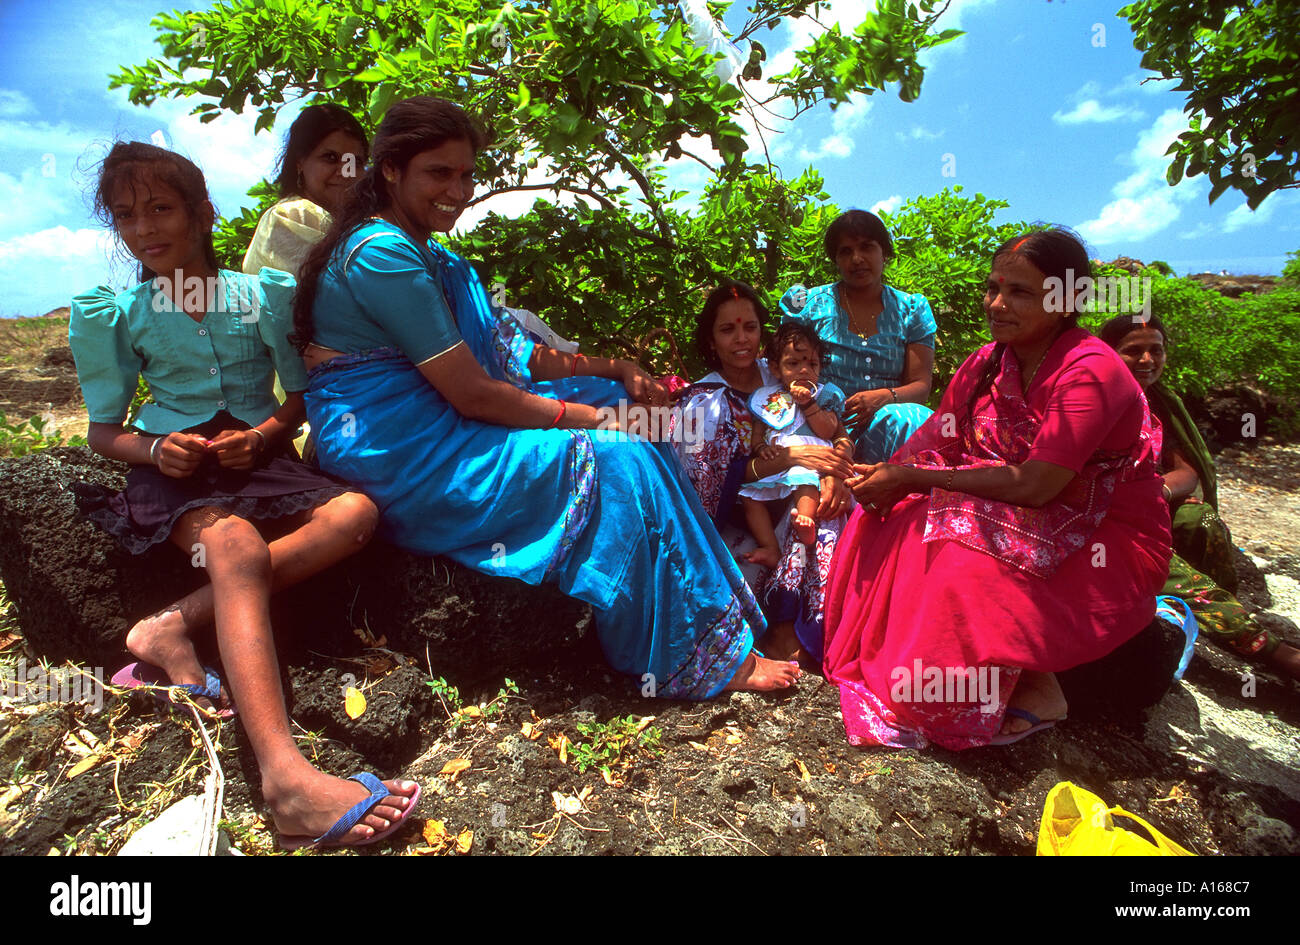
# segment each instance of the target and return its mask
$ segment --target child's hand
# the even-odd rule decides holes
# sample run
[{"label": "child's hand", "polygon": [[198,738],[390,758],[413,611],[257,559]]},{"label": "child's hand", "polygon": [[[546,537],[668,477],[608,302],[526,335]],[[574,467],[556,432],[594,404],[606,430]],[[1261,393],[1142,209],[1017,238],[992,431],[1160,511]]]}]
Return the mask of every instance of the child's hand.
[{"label": "child's hand", "polygon": [[791,384],[789,390],[795,401],[800,407],[805,406],[812,400],[813,392],[812,386],[803,382],[797,381]]},{"label": "child's hand", "polygon": [[166,475],[173,478],[185,478],[193,474],[202,461],[207,448],[207,441],[200,437],[185,433],[175,432],[164,437],[156,452],[156,462],[160,470]]},{"label": "child's hand", "polygon": [[770,461],[781,458],[783,452],[780,447],[771,444],[767,444],[758,449],[756,456],[759,460]]},{"label": "child's hand", "polygon": [[253,468],[262,446],[262,437],[251,430],[224,430],[209,442],[208,447],[210,451],[215,453],[221,466],[227,468],[245,470]]}]

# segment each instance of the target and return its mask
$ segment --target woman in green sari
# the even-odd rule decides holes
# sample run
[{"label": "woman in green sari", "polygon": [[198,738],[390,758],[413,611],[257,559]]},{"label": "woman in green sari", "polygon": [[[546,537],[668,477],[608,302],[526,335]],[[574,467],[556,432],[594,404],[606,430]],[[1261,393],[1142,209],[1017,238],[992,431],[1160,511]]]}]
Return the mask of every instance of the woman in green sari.
[{"label": "woman in green sari", "polygon": [[1165,329],[1158,318],[1126,315],[1111,319],[1102,328],[1099,336],[1118,352],[1145,391],[1154,424],[1158,423],[1164,435],[1160,459],[1165,481],[1164,494],[1171,510],[1174,554],[1163,594],[1178,597],[1190,605],[1201,631],[1218,644],[1249,660],[1268,663],[1293,678],[1300,679],[1300,651],[1256,623],[1235,595],[1238,583],[1232,556],[1233,542],[1217,510],[1217,487],[1213,459],[1204,440],[1178,395],[1160,382],[1167,358]]}]

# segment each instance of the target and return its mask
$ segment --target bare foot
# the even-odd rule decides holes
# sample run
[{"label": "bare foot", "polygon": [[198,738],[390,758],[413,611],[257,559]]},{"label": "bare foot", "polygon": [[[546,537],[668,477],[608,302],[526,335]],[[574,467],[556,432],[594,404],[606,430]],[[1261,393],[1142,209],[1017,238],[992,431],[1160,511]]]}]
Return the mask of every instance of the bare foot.
[{"label": "bare foot", "polygon": [[763,658],[751,653],[727,685],[724,690],[742,690],[769,691],[788,688],[799,678],[801,671],[797,662],[785,662]]},{"label": "bare foot", "polygon": [[759,546],[752,551],[747,553],[743,557],[748,561],[769,568],[776,568],[780,562],[780,552],[778,547]]},{"label": "bare foot", "polygon": [[[159,667],[172,685],[205,685],[206,675],[189,636],[183,614],[179,606],[173,604],[139,621],[127,633],[126,644],[128,651],[140,661]],[[205,709],[228,709],[232,705],[229,695],[223,687],[219,706],[214,707],[208,699],[200,697],[195,700],[196,704]]]},{"label": "bare foot", "polygon": [[791,512],[792,526],[799,541],[806,546],[812,546],[816,539],[816,521],[812,517],[792,509]]},{"label": "bare foot", "polygon": [[[276,829],[285,838],[316,837],[324,834],[354,805],[368,796],[366,788],[358,782],[328,775],[313,768],[304,761],[301,770],[279,782],[263,781],[263,795],[271,809]],[[390,780],[382,782],[392,794],[381,801],[342,838],[343,845],[354,845],[384,830],[401,817],[416,789],[414,781]]]},{"label": "bare foot", "polygon": [[[1043,721],[1056,720],[1066,717],[1068,706],[1064,694],[1054,674],[1024,670],[1021,674],[1009,702],[1009,707],[1017,708],[1034,715]],[[1019,733],[1031,727],[1031,722],[1007,713],[1000,731],[1004,735]]]}]

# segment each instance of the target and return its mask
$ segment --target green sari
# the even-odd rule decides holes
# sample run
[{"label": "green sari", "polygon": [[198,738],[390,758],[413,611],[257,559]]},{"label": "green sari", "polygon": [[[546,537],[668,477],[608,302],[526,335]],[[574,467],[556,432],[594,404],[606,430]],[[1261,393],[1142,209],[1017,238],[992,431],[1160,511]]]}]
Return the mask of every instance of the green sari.
[{"label": "green sari", "polygon": [[1202,633],[1218,644],[1242,656],[1259,661],[1268,658],[1276,648],[1281,639],[1257,625],[1245,607],[1235,597],[1238,581],[1232,557],[1233,545],[1230,534],[1217,512],[1217,481],[1212,455],[1180,398],[1158,382],[1147,390],[1148,401],[1168,443],[1184,455],[1198,474],[1204,502],[1185,501],[1172,507],[1173,556],[1167,583],[1161,593],[1182,598],[1192,610]]}]

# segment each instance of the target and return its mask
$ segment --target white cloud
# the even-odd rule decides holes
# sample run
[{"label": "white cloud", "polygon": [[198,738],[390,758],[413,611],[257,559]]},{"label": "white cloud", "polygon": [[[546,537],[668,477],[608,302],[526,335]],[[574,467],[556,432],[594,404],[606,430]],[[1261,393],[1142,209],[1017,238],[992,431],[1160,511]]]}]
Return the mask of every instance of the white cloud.
[{"label": "white cloud", "polygon": [[86,149],[95,138],[91,133],[74,129],[65,123],[52,124],[41,121],[29,121],[0,118],[0,140],[4,140],[6,150],[24,152],[53,153],[57,155],[77,155]]},{"label": "white cloud", "polygon": [[[38,315],[69,303],[73,295],[101,284],[125,285],[130,278],[123,265],[113,266],[110,262],[113,246],[109,234],[101,229],[84,228],[73,230],[61,225],[0,241],[0,285],[6,286],[0,315]],[[40,279],[31,279],[32,272],[40,272]]]},{"label": "white cloud", "polygon": [[1140,119],[1145,116],[1140,110],[1124,106],[1112,105],[1101,105],[1097,99],[1086,99],[1081,101],[1068,114],[1059,110],[1053,114],[1052,120],[1060,124],[1076,124],[1090,122],[1110,122],[1118,120]]},{"label": "white cloud", "polygon": [[230,215],[248,201],[245,195],[248,188],[261,179],[272,175],[280,148],[280,141],[276,136],[266,133],[253,135],[257,114],[254,109],[237,114],[223,110],[217,119],[209,123],[201,123],[198,115],[187,114],[196,101],[180,100],[160,109],[156,104],[153,110],[165,125],[166,146],[187,156],[203,170],[210,192],[222,213]]},{"label": "white cloud", "polygon": [[864,125],[873,103],[866,95],[860,95],[839,107],[832,113],[832,134],[823,139],[820,145],[814,151],[806,147],[800,149],[798,156],[801,161],[812,162],[828,157],[847,158],[852,154],[855,144],[852,135]]},{"label": "white cloud", "polygon": [[0,119],[9,119],[20,118],[37,113],[36,109],[28,97],[18,90],[0,89]]},{"label": "white cloud", "polygon": [[1138,142],[1125,160],[1136,169],[1111,189],[1114,199],[1103,207],[1096,218],[1080,224],[1077,228],[1090,242],[1100,245],[1137,242],[1171,225],[1181,215],[1181,206],[1204,190],[1194,183],[1185,183],[1178,187],[1170,187],[1164,179],[1169,158],[1164,154],[1169,145],[1186,126],[1184,114],[1179,109],[1170,109],[1160,115],[1152,126],[1139,134]]},{"label": "white cloud", "polygon": [[905,142],[911,140],[934,140],[943,136],[944,132],[934,132],[922,126],[915,126],[907,131],[896,131],[895,136],[897,140]]},{"label": "white cloud", "polygon": [[896,194],[875,203],[870,209],[871,212],[877,214],[882,213],[893,213],[903,202],[904,198],[900,195]]},{"label": "white cloud", "polygon": [[1268,222],[1280,204],[1300,204],[1300,194],[1293,191],[1277,191],[1266,197],[1256,210],[1252,211],[1244,201],[1227,214],[1220,229],[1225,233],[1235,232],[1243,227]]},{"label": "white cloud", "polygon": [[48,162],[33,162],[17,177],[0,172],[0,236],[13,236],[49,225],[52,221],[70,216],[82,208],[74,206],[75,190],[68,176],[46,176],[44,170],[48,167],[51,172],[59,169],[57,158]]},{"label": "white cloud", "polygon": [[1122,83],[1111,91],[1118,93],[1127,93],[1136,88],[1145,94],[1152,95],[1174,90],[1179,83],[1177,79],[1162,80],[1156,77],[1154,73],[1145,70],[1127,75]]},{"label": "white cloud", "polygon": [[1214,228],[1209,223],[1201,222],[1192,229],[1179,233],[1179,239],[1184,240],[1198,239],[1214,232]]}]

